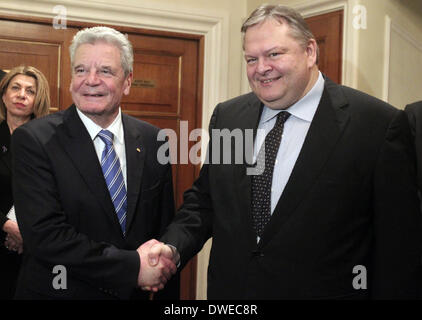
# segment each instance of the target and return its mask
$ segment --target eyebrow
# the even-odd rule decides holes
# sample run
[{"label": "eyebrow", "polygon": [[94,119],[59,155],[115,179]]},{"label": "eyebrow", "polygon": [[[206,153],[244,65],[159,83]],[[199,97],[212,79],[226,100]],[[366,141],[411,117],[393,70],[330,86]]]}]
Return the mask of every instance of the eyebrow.
[{"label": "eyebrow", "polygon": [[[264,51],[264,54],[267,54],[272,51],[276,50],[280,50],[284,51],[288,50],[288,48],[280,46],[273,46],[275,47],[271,47],[271,48]],[[244,56],[247,57],[252,57],[255,55],[248,54],[245,52]]]},{"label": "eyebrow", "polygon": [[[11,81],[10,85],[17,85],[21,87],[23,86],[18,82],[16,80],[12,82]],[[35,88],[35,86],[31,85],[26,87],[24,88]]]},{"label": "eyebrow", "polygon": [[[96,66],[94,67],[98,69],[96,70],[107,69],[111,71],[115,72],[115,69],[110,65],[98,65],[100,66]],[[86,68],[86,65],[85,65],[81,63],[82,64],[79,64],[73,67],[73,70],[75,70],[80,67]]]},{"label": "eyebrow", "polygon": [[280,46],[275,46],[265,51],[265,53],[268,53],[274,50],[282,50],[286,49]]},{"label": "eyebrow", "polygon": [[[96,66],[94,67],[103,68],[108,68],[112,69],[112,66],[107,64],[102,65]],[[82,63],[79,64],[73,67],[75,68],[82,67],[86,67],[86,65]]]}]

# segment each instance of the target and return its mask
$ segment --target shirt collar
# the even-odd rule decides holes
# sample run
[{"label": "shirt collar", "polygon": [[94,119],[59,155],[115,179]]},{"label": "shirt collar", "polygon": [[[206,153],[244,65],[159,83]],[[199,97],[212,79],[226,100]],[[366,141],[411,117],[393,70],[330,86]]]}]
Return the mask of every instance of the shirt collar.
[{"label": "shirt collar", "polygon": [[[324,85],[325,81],[320,71],[318,78],[316,82],[309,92],[301,99],[291,106],[286,110],[293,116],[307,122],[311,122],[313,118],[320,101],[324,89]],[[263,123],[269,121],[277,115],[281,111],[264,106],[263,112],[262,114],[260,123]]]},{"label": "shirt collar", "polygon": [[[122,122],[121,111],[120,106],[118,114],[114,120],[105,130],[108,130],[113,133],[114,136],[117,141],[122,144],[124,143],[124,138]],[[77,108],[76,109],[78,114],[80,118],[87,130],[92,140],[96,138],[98,134],[103,128],[99,126]]]}]

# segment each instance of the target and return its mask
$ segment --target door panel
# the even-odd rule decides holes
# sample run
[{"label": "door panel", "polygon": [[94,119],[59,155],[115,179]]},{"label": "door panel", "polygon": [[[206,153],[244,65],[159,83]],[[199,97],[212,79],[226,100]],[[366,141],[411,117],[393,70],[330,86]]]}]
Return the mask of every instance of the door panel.
[{"label": "door panel", "polygon": [[342,56],[343,10],[342,10],[315,16],[305,19],[308,25],[315,37],[319,46],[320,52],[320,56],[318,65],[320,70],[336,83],[341,84],[342,74]]},{"label": "door panel", "polygon": [[59,81],[59,74],[60,62],[59,57],[61,48],[59,44],[53,44],[42,42],[24,42],[16,40],[0,39],[0,61],[2,61],[2,67],[6,70],[8,70],[23,63],[27,65],[37,66],[37,67],[46,77],[50,85],[52,106],[58,106],[58,99],[59,93],[58,89]]},{"label": "door panel", "polygon": [[169,53],[145,51],[146,52],[136,52],[134,56],[134,77],[131,89],[131,94],[123,99],[123,103],[125,104],[126,110],[136,111],[140,111],[140,114],[150,112],[157,114],[160,113],[177,115],[179,111],[180,93],[180,75],[181,61],[180,56],[173,56]]}]

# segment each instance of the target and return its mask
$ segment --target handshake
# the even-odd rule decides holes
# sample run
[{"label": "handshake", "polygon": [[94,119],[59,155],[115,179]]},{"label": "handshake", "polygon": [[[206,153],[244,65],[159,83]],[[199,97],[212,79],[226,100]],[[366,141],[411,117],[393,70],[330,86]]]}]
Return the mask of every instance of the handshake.
[{"label": "handshake", "polygon": [[144,242],[137,250],[140,258],[140,270],[138,276],[138,286],[143,290],[155,292],[164,288],[164,286],[169,279],[177,272],[177,264],[179,263],[180,257],[176,249],[154,239]]}]

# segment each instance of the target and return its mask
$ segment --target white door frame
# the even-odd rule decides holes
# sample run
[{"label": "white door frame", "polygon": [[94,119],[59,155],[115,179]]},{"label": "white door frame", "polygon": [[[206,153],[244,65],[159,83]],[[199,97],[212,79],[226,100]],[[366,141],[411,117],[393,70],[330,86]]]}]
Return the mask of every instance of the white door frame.
[{"label": "white door frame", "polygon": [[339,10],[343,10],[344,14],[343,19],[343,46],[342,59],[342,84],[356,88],[357,86],[358,69],[359,31],[353,27],[353,8],[360,3],[356,0],[306,0],[293,7],[300,12],[305,18],[330,12]]}]

